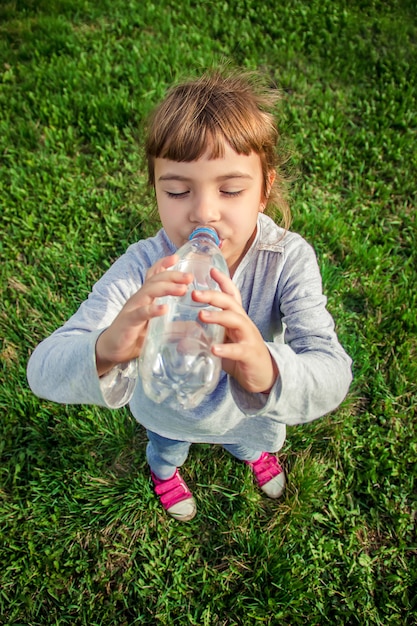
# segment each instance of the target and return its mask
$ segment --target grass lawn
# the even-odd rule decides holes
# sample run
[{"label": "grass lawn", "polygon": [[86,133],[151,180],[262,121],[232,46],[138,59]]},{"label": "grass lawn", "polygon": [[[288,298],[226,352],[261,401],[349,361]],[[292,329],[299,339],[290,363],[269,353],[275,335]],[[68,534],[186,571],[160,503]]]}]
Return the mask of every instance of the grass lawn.
[{"label": "grass lawn", "polygon": [[[0,623],[16,626],[161,624],[166,625],[411,625],[417,623],[416,495],[417,453],[416,412],[417,350],[416,336],[417,12],[414,0],[228,0],[153,0],[2,0],[0,7],[0,133],[1,307],[0,566]],[[263,70],[285,93],[277,116],[292,156],[288,166],[294,180],[291,189],[293,227],[315,246],[340,339],[354,360],[354,381],[349,396],[337,412],[308,425],[289,428],[283,455],[289,478],[287,494],[278,504],[264,499],[253,485],[249,471],[216,446],[194,446],[184,472],[198,502],[198,515],[191,523],[182,525],[164,515],[153,495],[145,461],[145,434],[126,409],[110,411],[88,406],[61,406],[35,398],[28,389],[25,372],[28,357],[37,343],[70,316],[87,295],[94,281],[134,241],[157,230],[139,146],[143,119],[173,81],[226,59],[246,68]]]}]

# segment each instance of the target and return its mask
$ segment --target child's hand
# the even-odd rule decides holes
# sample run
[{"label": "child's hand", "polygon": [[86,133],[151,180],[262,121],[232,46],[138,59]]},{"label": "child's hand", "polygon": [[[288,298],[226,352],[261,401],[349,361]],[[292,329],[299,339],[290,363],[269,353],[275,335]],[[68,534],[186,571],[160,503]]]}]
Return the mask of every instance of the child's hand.
[{"label": "child's hand", "polygon": [[166,311],[166,305],[159,305],[154,302],[156,298],[168,295],[180,296],[185,294],[188,284],[192,282],[192,274],[175,271],[168,271],[178,260],[176,254],[162,259],[149,269],[142,287],[128,300],[112,323],[99,337],[96,343],[96,365],[99,377],[116,365],[130,360],[139,356],[145,337],[148,322],[151,318],[163,315]]},{"label": "child's hand", "polygon": [[201,320],[208,323],[216,323],[224,327],[226,331],[226,343],[213,346],[213,353],[222,358],[222,365],[224,370],[238,381],[243,388],[252,393],[261,392],[268,393],[273,386],[279,374],[277,366],[270,353],[257,327],[248,316],[241,304],[240,293],[230,278],[226,276],[217,269],[213,269],[211,275],[218,283],[222,291],[193,291],[193,297],[196,301],[210,304],[222,310],[216,311],[200,311]]}]

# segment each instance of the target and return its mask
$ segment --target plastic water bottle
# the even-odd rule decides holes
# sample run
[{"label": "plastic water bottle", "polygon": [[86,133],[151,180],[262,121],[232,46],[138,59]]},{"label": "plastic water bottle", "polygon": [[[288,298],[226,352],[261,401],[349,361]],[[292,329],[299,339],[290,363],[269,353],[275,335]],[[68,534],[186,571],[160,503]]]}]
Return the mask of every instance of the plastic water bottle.
[{"label": "plastic water bottle", "polygon": [[221,359],[211,352],[211,345],[224,342],[224,328],[215,324],[206,324],[199,320],[199,312],[204,308],[215,308],[202,303],[195,302],[191,296],[193,290],[220,290],[219,285],[210,277],[210,271],[214,266],[229,276],[227,264],[219,248],[220,241],[217,232],[213,228],[201,227],[193,230],[188,242],[177,251],[180,260],[172,269],[193,274],[194,278],[185,295],[180,297],[168,296],[158,299],[159,303],[169,305],[166,314],[151,319],[140,358],[139,370],[144,390],[147,396],[157,403],[164,403],[173,408],[191,409],[200,404],[204,397],[215,389],[221,372]]}]

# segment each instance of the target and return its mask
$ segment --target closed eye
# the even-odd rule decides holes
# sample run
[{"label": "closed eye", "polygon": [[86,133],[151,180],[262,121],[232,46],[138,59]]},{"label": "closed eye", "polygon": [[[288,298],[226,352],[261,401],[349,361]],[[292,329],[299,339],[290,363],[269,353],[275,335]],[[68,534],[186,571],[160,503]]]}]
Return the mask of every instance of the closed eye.
[{"label": "closed eye", "polygon": [[176,199],[180,199],[185,197],[189,192],[188,191],[180,192],[174,193],[176,192],[171,192],[167,191],[166,193],[168,197]]},{"label": "closed eye", "polygon": [[222,191],[221,193],[226,196],[230,197],[234,197],[239,196],[242,192],[242,190],[238,190],[236,191]]}]

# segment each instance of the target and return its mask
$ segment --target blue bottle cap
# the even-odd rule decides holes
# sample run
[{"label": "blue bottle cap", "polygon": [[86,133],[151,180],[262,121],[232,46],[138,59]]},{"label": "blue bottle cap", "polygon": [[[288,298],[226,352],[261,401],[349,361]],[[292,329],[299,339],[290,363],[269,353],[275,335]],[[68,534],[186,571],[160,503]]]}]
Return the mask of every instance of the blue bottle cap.
[{"label": "blue bottle cap", "polygon": [[220,244],[220,239],[217,233],[214,228],[208,227],[198,227],[190,234],[189,239],[190,240],[191,240],[196,236],[199,234],[205,233],[207,234],[213,239],[217,246],[221,245]]}]

